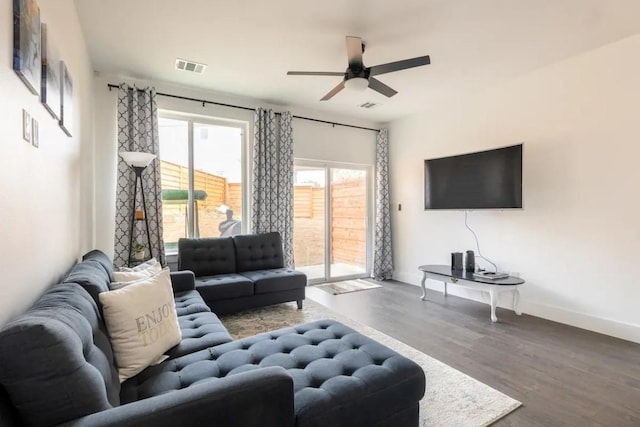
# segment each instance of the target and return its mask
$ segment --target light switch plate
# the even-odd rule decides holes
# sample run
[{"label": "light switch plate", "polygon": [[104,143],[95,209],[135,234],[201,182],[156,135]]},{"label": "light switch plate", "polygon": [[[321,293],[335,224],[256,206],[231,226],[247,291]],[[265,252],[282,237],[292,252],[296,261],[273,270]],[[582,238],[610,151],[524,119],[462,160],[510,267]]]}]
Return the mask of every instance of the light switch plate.
[{"label": "light switch plate", "polygon": [[39,124],[35,117],[33,117],[32,120],[31,141],[32,145],[36,148],[40,147],[39,146]]},{"label": "light switch plate", "polygon": [[29,112],[27,110],[23,109],[23,138],[26,142],[31,143],[31,135],[32,129],[31,116]]}]

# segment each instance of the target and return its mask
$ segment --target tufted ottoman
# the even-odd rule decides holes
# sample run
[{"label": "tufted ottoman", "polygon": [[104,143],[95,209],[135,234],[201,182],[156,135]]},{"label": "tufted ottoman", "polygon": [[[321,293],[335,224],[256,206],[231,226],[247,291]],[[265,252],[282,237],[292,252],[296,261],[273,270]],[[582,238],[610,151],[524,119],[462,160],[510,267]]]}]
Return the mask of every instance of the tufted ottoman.
[{"label": "tufted ottoman", "polygon": [[266,367],[276,366],[285,368],[293,380],[296,423],[298,427],[326,426],[418,426],[419,402],[425,392],[425,374],[417,364],[375,341],[333,320],[322,320],[293,327],[270,332],[223,344],[170,360],[160,365],[150,367],[134,378],[122,384],[121,396],[123,403],[147,398],[187,387],[212,378],[220,378]]}]

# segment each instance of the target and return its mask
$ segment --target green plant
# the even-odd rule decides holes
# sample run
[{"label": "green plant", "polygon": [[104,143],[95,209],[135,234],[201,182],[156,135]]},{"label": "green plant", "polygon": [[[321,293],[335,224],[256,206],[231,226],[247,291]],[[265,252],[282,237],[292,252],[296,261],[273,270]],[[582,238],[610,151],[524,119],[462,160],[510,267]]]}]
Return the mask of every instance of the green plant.
[{"label": "green plant", "polygon": [[145,250],[145,246],[142,244],[137,242],[133,244],[132,249],[134,252],[138,252],[143,251]]}]

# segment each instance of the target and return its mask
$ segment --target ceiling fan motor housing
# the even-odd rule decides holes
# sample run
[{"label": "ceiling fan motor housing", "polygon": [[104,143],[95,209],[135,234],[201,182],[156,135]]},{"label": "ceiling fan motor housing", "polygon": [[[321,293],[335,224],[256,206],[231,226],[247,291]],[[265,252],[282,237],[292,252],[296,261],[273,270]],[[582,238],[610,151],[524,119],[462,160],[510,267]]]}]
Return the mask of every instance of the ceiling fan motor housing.
[{"label": "ceiling fan motor housing", "polygon": [[356,69],[356,70],[349,68],[345,71],[345,81],[346,81],[353,78],[364,78],[368,80],[370,75],[370,71],[367,67],[363,67],[360,69]]}]

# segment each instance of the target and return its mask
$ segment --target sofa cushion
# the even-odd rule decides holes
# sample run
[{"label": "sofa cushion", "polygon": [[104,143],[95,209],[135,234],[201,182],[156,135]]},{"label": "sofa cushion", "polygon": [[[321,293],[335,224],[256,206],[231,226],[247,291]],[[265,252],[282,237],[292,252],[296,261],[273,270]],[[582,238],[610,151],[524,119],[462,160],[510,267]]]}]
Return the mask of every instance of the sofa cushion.
[{"label": "sofa cushion", "polygon": [[96,249],[89,252],[82,256],[82,260],[85,261],[91,260],[99,262],[101,266],[102,266],[109,277],[110,281],[112,280],[113,268],[113,264],[110,258],[106,254],[101,251]]},{"label": "sofa cushion", "polygon": [[275,232],[250,235],[237,235],[232,237],[235,246],[237,271],[241,272],[280,268],[284,267],[284,261],[281,237],[279,233]]},{"label": "sofa cushion", "polygon": [[218,238],[207,238],[193,239],[181,238],[178,242],[178,270],[189,270],[193,271],[196,277],[232,273],[236,273],[236,260],[233,241],[230,237],[222,237]]},{"label": "sofa cushion", "polygon": [[230,274],[226,275],[220,275],[200,277],[196,278],[196,289],[202,296],[205,301],[210,301],[235,298],[247,296],[252,296],[254,293],[254,286],[251,280],[244,276],[239,274]]},{"label": "sofa cushion", "polygon": [[169,358],[177,357],[220,344],[228,342],[232,340],[231,336],[218,317],[213,313],[209,309],[198,292],[192,291],[179,293],[175,295],[176,309],[178,316],[178,322],[182,336],[181,342],[166,353]]},{"label": "sofa cushion", "polygon": [[148,366],[166,359],[164,353],[181,342],[181,332],[175,307],[174,297],[169,276],[169,269],[165,268],[155,276],[125,286],[117,290],[101,293],[99,297],[103,305],[105,320],[113,348],[121,382],[136,375]]},{"label": "sofa cushion", "polygon": [[109,285],[111,281],[112,277],[106,269],[102,261],[93,258],[74,265],[68,275],[63,279],[63,283],[76,283],[82,286],[92,297],[101,311],[101,305],[98,295],[103,292],[110,291]]},{"label": "sofa cushion", "polygon": [[[285,368],[294,381],[296,425],[325,425],[332,426],[361,425],[373,425],[406,407],[408,402],[418,402],[424,393],[425,379],[423,370],[415,363],[377,342],[337,322],[330,320],[319,321],[254,336],[220,345],[150,367],[138,375],[128,386],[138,400],[185,388],[213,377],[220,378],[270,366],[280,366]],[[320,422],[313,422],[320,417]]]},{"label": "sofa cushion", "polygon": [[284,268],[272,269],[267,270],[251,271],[240,273],[249,279],[254,283],[254,290],[255,294],[262,294],[304,288],[307,283],[306,274],[292,269]]},{"label": "sofa cushion", "polygon": [[166,353],[171,358],[178,357],[210,347],[232,341],[232,338],[216,314],[209,312],[201,312],[199,313],[186,314],[178,317],[182,338],[181,342]]},{"label": "sofa cushion", "polygon": [[[198,312],[200,313],[186,314],[178,317],[179,324],[181,329],[182,339],[180,343],[167,352],[169,359],[180,357],[192,353],[221,344],[231,342],[232,338],[216,314],[209,312]],[[123,403],[133,402],[139,400],[138,391],[137,378],[135,377],[122,383],[120,396]]]},{"label": "sofa cushion", "polygon": [[89,294],[77,284],[68,283],[55,286],[43,294],[29,310],[5,326],[0,333],[0,382],[6,389],[14,406],[18,409],[26,425],[41,426],[57,424],[119,405],[120,386],[109,341],[97,307]]},{"label": "sofa cushion", "polygon": [[170,277],[171,277],[172,287],[175,295],[176,294],[195,290],[195,276],[192,271],[172,271]]},{"label": "sofa cushion", "polygon": [[0,426],[7,427],[16,427],[24,425],[20,421],[20,416],[16,408],[12,404],[9,396],[7,392],[4,387],[0,384]]},{"label": "sofa cushion", "polygon": [[211,310],[197,291],[191,290],[192,291],[181,292],[174,294],[174,300],[178,317],[185,315],[203,312],[210,312]]}]

